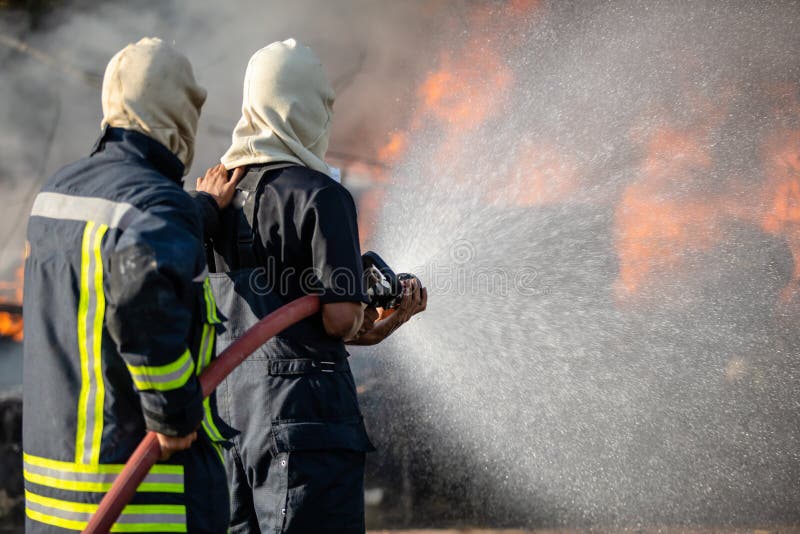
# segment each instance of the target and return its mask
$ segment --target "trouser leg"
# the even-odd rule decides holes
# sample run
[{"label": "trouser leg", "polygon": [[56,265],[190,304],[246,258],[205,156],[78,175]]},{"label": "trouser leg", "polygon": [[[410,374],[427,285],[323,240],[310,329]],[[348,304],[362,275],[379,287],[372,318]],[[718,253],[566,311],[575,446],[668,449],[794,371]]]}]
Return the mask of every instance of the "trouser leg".
[{"label": "trouser leg", "polygon": [[253,493],[240,457],[235,448],[231,447],[225,453],[226,468],[230,495],[230,523],[229,530],[230,534],[247,534],[260,532],[253,500]]},{"label": "trouser leg", "polygon": [[343,450],[331,450],[329,451],[305,451],[293,452],[288,455],[288,473],[285,512],[285,519],[282,534],[320,533],[359,534],[365,533],[364,510],[364,481],[365,453]]}]

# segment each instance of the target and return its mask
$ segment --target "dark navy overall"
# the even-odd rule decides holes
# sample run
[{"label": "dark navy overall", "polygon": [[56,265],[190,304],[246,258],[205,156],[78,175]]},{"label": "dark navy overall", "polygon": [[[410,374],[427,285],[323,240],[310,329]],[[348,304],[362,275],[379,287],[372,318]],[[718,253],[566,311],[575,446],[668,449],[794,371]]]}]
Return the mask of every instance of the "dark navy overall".
[{"label": "dark navy overall", "polygon": [[[343,340],[326,335],[319,313],[278,335],[243,363],[217,390],[218,411],[235,435],[225,455],[231,491],[231,532],[333,533],[364,533],[364,455],[373,449],[363,423]],[[319,295],[322,302],[368,302],[362,286],[362,271],[354,202],[348,191],[328,177],[302,166],[253,166],[242,180],[234,207],[223,213],[209,251],[210,276],[220,310],[226,318],[217,349],[222,350],[255,322],[282,305],[308,293]]]}]

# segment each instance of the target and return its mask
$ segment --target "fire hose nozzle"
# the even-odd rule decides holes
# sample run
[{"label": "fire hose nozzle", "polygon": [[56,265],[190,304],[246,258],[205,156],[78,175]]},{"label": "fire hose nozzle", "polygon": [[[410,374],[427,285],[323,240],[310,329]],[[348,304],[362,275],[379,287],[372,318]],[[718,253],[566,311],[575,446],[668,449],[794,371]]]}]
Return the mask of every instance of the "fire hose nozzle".
[{"label": "fire hose nozzle", "polygon": [[393,309],[399,306],[403,296],[403,282],[407,280],[420,280],[416,275],[409,273],[396,274],[378,254],[371,250],[362,255],[362,261],[366,291],[372,307],[387,309]]}]

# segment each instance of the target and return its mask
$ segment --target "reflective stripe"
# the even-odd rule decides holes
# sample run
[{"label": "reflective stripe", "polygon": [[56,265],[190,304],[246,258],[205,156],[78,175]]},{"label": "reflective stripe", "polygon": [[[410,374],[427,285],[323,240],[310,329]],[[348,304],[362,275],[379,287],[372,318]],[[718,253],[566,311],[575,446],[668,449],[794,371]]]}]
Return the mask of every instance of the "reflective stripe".
[{"label": "reflective stripe", "polygon": [[204,295],[206,306],[207,321],[212,324],[217,324],[221,322],[217,314],[215,300],[210,285],[210,281],[207,277],[203,283]]},{"label": "reflective stripe", "polygon": [[[111,531],[116,532],[186,532],[186,511],[184,505],[157,505],[129,505],[124,508]],[[42,496],[26,490],[26,513],[32,519],[50,524],[67,528],[84,528],[93,514],[97,511],[99,505],[54,499]]]},{"label": "reflective stripe", "polygon": [[[174,532],[187,532],[186,523],[142,523],[126,524],[118,522],[112,526],[110,532],[137,532],[141,533]],[[29,519],[50,525],[70,530],[83,531],[88,524],[88,521],[80,521],[65,519],[60,517],[44,514],[26,506],[26,514]]]},{"label": "reflective stripe", "polygon": [[214,326],[204,322],[202,333],[200,349],[200,353],[197,366],[197,375],[199,376],[210,362],[212,353],[215,334]]},{"label": "reflective stripe", "polygon": [[109,226],[89,221],[85,226],[81,250],[80,294],[78,312],[78,349],[80,357],[81,388],[78,399],[75,459],[77,463],[98,464],[103,423],[104,383],[102,373],[102,330],[105,308],[105,299],[103,287],[103,265],[101,253],[102,240]]},{"label": "reflective stripe", "polygon": [[31,216],[78,221],[89,221],[88,217],[111,228],[125,229],[138,217],[144,213],[131,204],[123,202],[117,202],[101,198],[77,196],[51,192],[42,192],[37,195],[32,207]]},{"label": "reflective stripe", "polygon": [[[210,364],[214,347],[214,343],[216,330],[214,325],[221,322],[217,314],[216,304],[210,284],[210,280],[206,277],[203,283],[204,298],[206,306],[206,322],[203,326],[198,368],[198,376]],[[221,449],[215,442],[225,441],[225,439],[214,422],[210,404],[210,398],[206,398],[203,403],[204,409],[204,416],[201,424],[203,429],[210,440],[220,458],[220,460],[224,462]]]},{"label": "reflective stripe", "polygon": [[216,452],[220,461],[223,465],[224,467],[225,463],[224,456],[223,457],[222,447],[216,442],[215,441],[211,441],[210,443]]},{"label": "reflective stripe", "polygon": [[126,365],[137,388],[142,391],[147,390],[156,390],[163,391],[176,389],[184,385],[191,376],[194,371],[195,367],[190,351],[187,349],[179,358],[169,364],[161,366],[138,366]]},{"label": "reflective stripe", "polygon": [[[203,331],[200,350],[200,355],[197,374],[200,375],[202,371],[210,364],[214,345],[215,333],[216,333],[214,325],[205,323],[203,327]],[[205,432],[212,441],[226,441],[214,422],[210,404],[210,398],[206,397],[203,402],[204,410],[204,417],[201,424]],[[221,458],[221,451],[217,451]]]},{"label": "reflective stripe", "polygon": [[[92,492],[107,492],[118,475],[124,468],[124,464],[106,464],[88,465],[56,461],[23,453],[24,476],[25,480],[33,484],[64,490]],[[144,492],[182,493],[184,489],[183,476],[183,466],[156,464],[150,471],[137,491]]]}]

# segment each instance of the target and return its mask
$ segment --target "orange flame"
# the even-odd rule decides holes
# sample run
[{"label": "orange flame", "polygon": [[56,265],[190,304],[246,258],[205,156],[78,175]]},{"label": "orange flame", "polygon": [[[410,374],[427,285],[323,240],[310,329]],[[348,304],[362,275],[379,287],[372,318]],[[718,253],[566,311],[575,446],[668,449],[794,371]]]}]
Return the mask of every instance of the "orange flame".
[{"label": "orange flame", "polygon": [[[0,337],[9,337],[16,341],[21,342],[23,339],[23,320],[21,316],[6,312],[0,312]],[[0,282],[0,291],[12,292],[17,303],[22,302],[23,290],[23,285],[24,269],[21,265],[16,272],[16,280],[11,282]],[[11,300],[0,297],[0,302],[10,302]]]},{"label": "orange flame", "polygon": [[760,221],[763,230],[771,234],[784,236],[791,250],[794,262],[793,280],[784,289],[781,296],[783,301],[789,301],[800,292],[800,130],[785,130],[774,134],[765,142],[764,161],[767,179],[764,188],[764,192],[766,209]]},{"label": "orange flame", "polygon": [[[687,81],[682,97],[663,109],[648,109],[642,116],[646,123],[634,129],[629,142],[643,154],[634,180],[623,188],[614,206],[613,240],[620,267],[614,290],[619,302],[644,294],[664,276],[680,276],[692,255],[709,251],[723,242],[736,220],[760,227],[764,232],[784,238],[794,257],[794,278],[782,297],[789,300],[800,293],[800,128],[800,107],[797,84],[779,85],[756,97],[734,83],[700,89]],[[377,156],[389,165],[400,161],[417,133],[425,127],[426,139],[434,145],[434,162],[456,175],[467,169],[452,168],[468,154],[477,134],[508,111],[503,108],[517,80],[505,58],[508,51],[524,44],[524,31],[517,31],[533,10],[543,11],[539,1],[511,0],[502,5],[484,4],[472,7],[466,15],[469,37],[464,44],[441,52],[436,67],[423,78],[418,88],[416,109],[405,130],[392,133]],[[528,147],[506,157],[505,183],[493,183],[484,196],[484,202],[500,207],[521,207],[576,200],[590,177],[579,161],[556,144],[543,139],[533,139]],[[774,99],[774,123],[793,126],[781,128],[762,145],[762,180],[758,170],[739,169],[743,176],[715,176],[728,162],[715,161],[714,147],[736,108],[730,104],[741,97],[743,109],[759,97]],[[360,210],[374,218],[383,202],[383,190],[361,196]],[[682,55],[687,80],[693,80],[702,64]]]},{"label": "orange flame", "polygon": [[[500,6],[481,5],[471,8],[467,14],[469,39],[453,49],[442,51],[438,57],[437,68],[426,75],[418,87],[416,112],[409,120],[408,131],[392,133],[389,140],[378,152],[379,159],[390,164],[399,160],[405,153],[410,138],[423,127],[435,130],[439,137],[436,159],[443,164],[456,160],[456,156],[469,145],[467,137],[490,120],[500,115],[508,93],[514,82],[513,70],[506,64],[503,46],[513,46],[521,32],[508,32],[526,19],[522,16],[541,8],[539,0],[512,0]],[[499,34],[507,37],[499,39]]]},{"label": "orange flame", "polygon": [[719,218],[721,214],[718,206],[713,200],[675,194],[677,189],[695,176],[708,170],[712,164],[704,131],[699,134],[666,127],[657,130],[647,143],[645,159],[639,178],[626,188],[617,206],[615,217],[615,242],[620,264],[616,291],[619,298],[638,292],[649,277],[665,270],[672,270],[681,265],[685,253],[706,250],[713,246],[720,238]]},{"label": "orange flame", "polygon": [[[727,221],[739,220],[758,225],[765,232],[785,239],[794,259],[794,277],[781,294],[781,301],[789,301],[800,293],[800,130],[783,128],[772,132],[763,144],[762,161],[765,180],[759,185],[752,179],[748,182],[731,180],[715,186],[721,189],[712,195],[695,191],[692,185],[697,178],[708,177],[716,164],[710,152],[712,131],[724,120],[724,105],[701,105],[696,123],[685,128],[663,127],[656,130],[646,142],[646,153],[639,176],[625,190],[616,208],[615,221],[615,242],[620,264],[616,292],[618,299],[639,294],[661,274],[679,276],[681,266],[689,254],[710,249],[724,240]],[[789,105],[781,104],[775,109],[776,119],[788,117],[796,122],[800,117],[800,107],[795,100]],[[784,93],[797,94],[797,87],[783,88]]]},{"label": "orange flame", "polygon": [[7,312],[0,312],[0,337],[11,337],[14,341],[21,342],[23,339],[23,318]]}]

